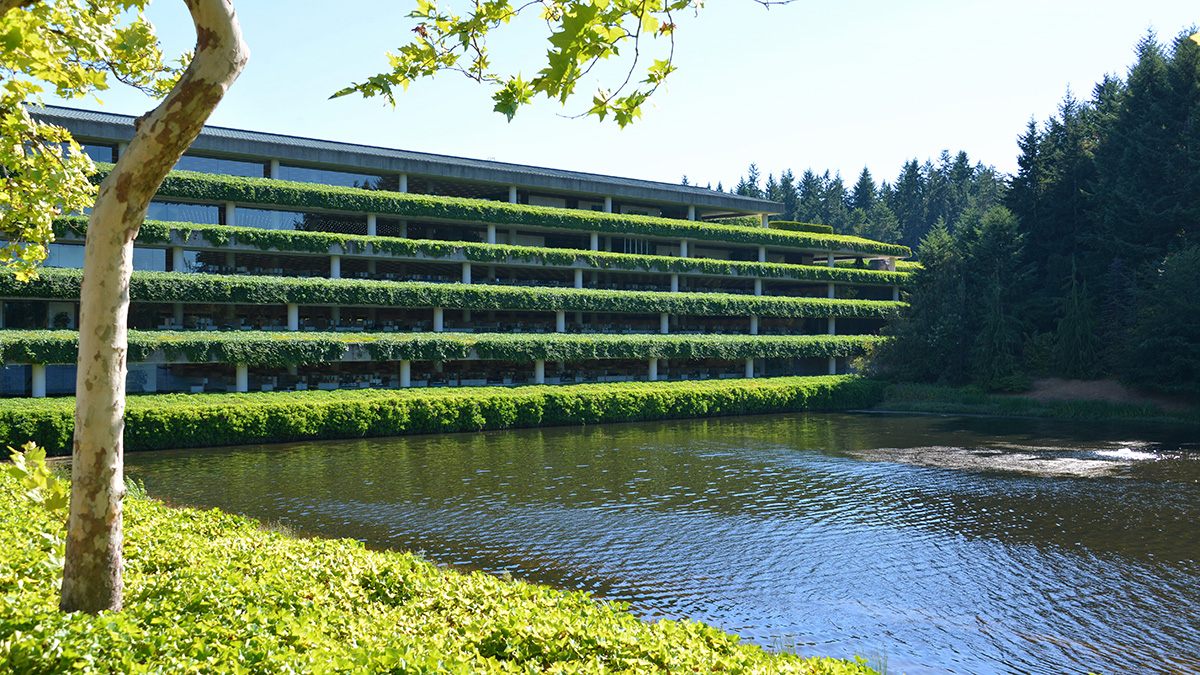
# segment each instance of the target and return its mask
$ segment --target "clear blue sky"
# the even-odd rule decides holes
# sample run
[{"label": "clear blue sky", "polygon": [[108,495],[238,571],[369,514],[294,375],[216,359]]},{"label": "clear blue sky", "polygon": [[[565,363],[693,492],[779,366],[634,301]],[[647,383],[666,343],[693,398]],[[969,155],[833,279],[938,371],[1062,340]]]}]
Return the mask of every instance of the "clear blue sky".
[{"label": "clear blue sky", "polygon": [[[1126,74],[1136,42],[1153,28],[1164,42],[1200,20],[1196,0],[1012,0],[985,2],[970,0],[802,0],[767,10],[750,0],[713,0],[698,14],[678,18],[676,61],[680,69],[636,124],[621,131],[614,124],[564,117],[584,110],[597,83],[586,85],[566,108],[541,99],[511,122],[491,111],[490,90],[450,73],[413,85],[394,110],[381,101],[356,98],[327,99],[333,91],[385,68],[385,52],[405,42],[414,23],[405,17],[414,2],[354,0],[333,3],[304,0],[234,0],[252,55],[249,65],[209,122],[216,125],[673,182],[686,173],[693,182],[732,185],[753,161],[765,176],[790,168],[840,171],[850,184],[865,164],[879,180],[893,180],[906,159],[936,157],[942,149],[965,150],[973,158],[1007,173],[1016,170],[1016,139],[1032,116],[1040,121],[1054,113],[1068,87],[1085,99],[1104,73]],[[533,16],[492,43],[494,64],[515,63],[527,73],[536,70],[546,30]],[[183,2],[159,0],[149,12],[170,54],[189,49],[195,37]],[[139,115],[153,104],[138,93],[114,89],[102,94],[103,106],[86,99],[66,104]]]}]

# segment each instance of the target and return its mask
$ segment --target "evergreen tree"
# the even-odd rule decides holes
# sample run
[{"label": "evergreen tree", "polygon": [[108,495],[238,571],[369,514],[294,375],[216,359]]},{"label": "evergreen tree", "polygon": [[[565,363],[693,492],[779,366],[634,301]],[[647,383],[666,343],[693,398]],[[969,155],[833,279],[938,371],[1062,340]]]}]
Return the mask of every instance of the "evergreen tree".
[{"label": "evergreen tree", "polygon": [[1089,378],[1096,374],[1098,343],[1096,335],[1096,320],[1093,300],[1088,295],[1086,281],[1080,279],[1074,264],[1062,301],[1061,317],[1058,322],[1056,340],[1056,366],[1059,372],[1068,377]]},{"label": "evergreen tree", "polygon": [[869,211],[874,206],[876,199],[876,185],[868,169],[864,167],[853,189],[850,201],[852,208],[861,210],[865,212]]},{"label": "evergreen tree", "polygon": [[792,171],[788,169],[781,174],[779,185],[781,196],[780,202],[783,204],[784,212],[781,216],[783,220],[792,221],[796,220],[796,213],[799,201],[799,196]]},{"label": "evergreen tree", "polygon": [[916,250],[930,228],[926,218],[924,194],[925,188],[920,166],[915,158],[905,164],[894,185],[888,205],[898,219],[903,235],[902,243]]},{"label": "evergreen tree", "polygon": [[681,186],[682,185],[686,186],[690,184],[689,181],[687,174],[683,174],[681,182]]}]

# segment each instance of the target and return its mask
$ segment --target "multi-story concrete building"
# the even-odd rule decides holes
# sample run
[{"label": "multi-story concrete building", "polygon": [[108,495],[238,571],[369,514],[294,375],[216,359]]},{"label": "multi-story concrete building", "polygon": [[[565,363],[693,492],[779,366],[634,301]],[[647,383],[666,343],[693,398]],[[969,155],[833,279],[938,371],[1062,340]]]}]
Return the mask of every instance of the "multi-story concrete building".
[{"label": "multi-story concrete building", "polygon": [[[131,328],[130,392],[205,391],[503,384],[744,377],[841,372],[870,343],[899,298],[906,275],[895,272],[895,260],[909,255],[904,247],[829,234],[826,227],[768,223],[781,204],[695,187],[222,128],[206,127],[153,201],[136,246]],[[64,350],[44,347],[74,339],[85,218],[63,219],[40,281],[27,284],[1,279],[4,396],[73,394],[74,368]],[[70,129],[104,173],[133,135],[132,116],[48,107],[37,116]]]}]

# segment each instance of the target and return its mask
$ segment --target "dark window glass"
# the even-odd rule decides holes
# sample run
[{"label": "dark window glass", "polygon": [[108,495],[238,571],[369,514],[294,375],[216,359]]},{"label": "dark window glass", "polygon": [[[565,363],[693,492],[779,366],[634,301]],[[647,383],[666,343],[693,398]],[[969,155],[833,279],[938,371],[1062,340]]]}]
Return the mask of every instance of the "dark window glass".
[{"label": "dark window glass", "polygon": [[220,224],[222,208],[217,206],[168,202],[151,202],[145,219],[173,222],[181,222],[201,224]]},{"label": "dark window glass", "polygon": [[183,155],[173,169],[216,174],[261,178],[267,175],[265,163],[218,158]]},{"label": "dark window glass", "polygon": [[150,271],[166,271],[166,257],[167,251],[164,249],[153,249],[135,248],[133,255],[133,266],[135,270]]},{"label": "dark window glass", "polygon": [[115,145],[104,145],[84,143],[81,146],[84,152],[95,162],[113,163],[116,161],[117,149]]},{"label": "dark window glass", "polygon": [[[283,180],[349,187],[355,187],[374,190],[387,189],[398,189],[385,184],[384,177],[376,175],[292,166],[280,166],[279,178]],[[393,182],[398,184],[398,179],[393,179]]]}]

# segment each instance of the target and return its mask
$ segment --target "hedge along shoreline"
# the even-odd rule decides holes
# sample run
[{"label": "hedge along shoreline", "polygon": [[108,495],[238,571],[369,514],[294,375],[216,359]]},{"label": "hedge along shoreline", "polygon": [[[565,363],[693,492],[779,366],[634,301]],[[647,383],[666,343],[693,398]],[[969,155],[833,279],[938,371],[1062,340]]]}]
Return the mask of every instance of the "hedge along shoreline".
[{"label": "hedge along shoreline", "polygon": [[[280,230],[160,221],[144,221],[137,242],[145,244],[172,244],[172,229],[184,243],[195,233],[216,249],[239,244],[263,250],[328,254],[335,245],[348,255],[389,254],[396,257],[419,260],[446,259],[458,255],[470,262],[501,264],[510,262],[537,263],[547,266],[575,268],[581,263],[590,269],[657,272],[727,277],[734,276],[754,278],[843,283],[880,286],[908,286],[908,273],[817,265],[803,265],[618,253],[577,249],[560,249],[466,242],[458,242],[287,230]],[[85,236],[87,220],[81,217],[70,217],[55,221],[55,236],[61,239]]]},{"label": "hedge along shoreline", "polygon": [[[561,426],[819,410],[867,409],[880,401],[887,384],[850,375],[758,379],[639,383],[611,383],[552,386],[488,387],[388,390],[276,392],[237,394],[163,394],[128,397],[125,415],[125,450],[138,451],[245,444],[459,432],[547,426]],[[32,439],[54,456],[71,453],[75,398],[0,400],[0,436],[13,446]]]},{"label": "hedge along shoreline", "polygon": [[[579,311],[630,314],[641,313],[710,316],[749,316],[795,318],[885,318],[904,303],[887,301],[675,292],[627,291],[542,287],[515,287],[474,284],[376,281],[348,279],[292,278],[138,271],[132,274],[130,289],[131,301],[162,302],[323,305],[413,308],[437,307],[478,310]],[[16,298],[79,299],[80,269],[44,269],[36,280],[22,282],[9,272],[0,273],[0,296]]]},{"label": "hedge along shoreline", "polygon": [[[372,333],[366,334],[291,332],[209,332],[129,331],[128,362],[148,361],[239,364],[278,367],[349,360],[394,361],[400,360],[445,361],[466,359],[474,355],[481,359],[527,362],[542,360],[646,359],[653,358],[684,359],[800,358],[859,356],[886,338],[870,335],[801,335],[797,336],[613,334]],[[77,332],[64,330],[0,330],[0,361],[7,363],[68,364],[77,361]]]},{"label": "hedge along shoreline", "polygon": [[[693,221],[535,206],[461,198],[370,190],[269,179],[218,175],[186,171],[171,171],[164,180],[155,196],[220,203],[231,202],[248,206],[314,208],[340,212],[367,213],[405,218],[426,218],[465,223],[532,226],[583,232],[598,232],[708,241],[776,246],[808,251],[835,252],[843,251],[904,258],[911,256],[910,248],[846,235],[834,235],[720,224],[709,221]],[[92,180],[99,183],[111,170],[112,164],[101,164]]]}]

